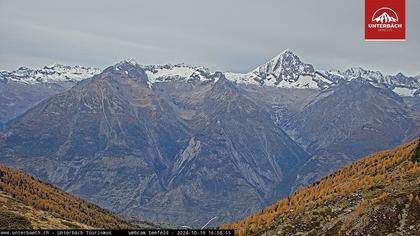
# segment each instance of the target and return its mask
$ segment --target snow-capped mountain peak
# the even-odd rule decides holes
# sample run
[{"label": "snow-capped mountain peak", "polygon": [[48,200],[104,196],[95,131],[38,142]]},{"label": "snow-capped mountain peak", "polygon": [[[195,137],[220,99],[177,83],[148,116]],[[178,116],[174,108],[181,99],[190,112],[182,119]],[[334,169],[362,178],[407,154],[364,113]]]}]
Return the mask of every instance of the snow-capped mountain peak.
[{"label": "snow-capped mountain peak", "polygon": [[[247,73],[239,73],[225,72],[224,74],[227,80],[234,81],[239,84],[263,86],[270,86],[282,88],[305,89],[325,89],[340,83],[356,80],[369,83],[376,87],[387,88],[402,96],[420,96],[420,76],[414,77],[409,77],[401,73],[394,75],[385,75],[379,71],[369,70],[359,67],[353,67],[344,71],[334,70],[325,71],[317,69],[312,65],[304,62],[290,49],[285,50],[257,68]],[[149,85],[155,83],[172,81],[179,82],[202,82],[215,81],[215,73],[202,66],[192,66],[184,64],[144,65],[140,65],[133,59],[126,59],[108,68],[130,76],[146,73]],[[21,67],[14,71],[0,71],[0,81],[14,81],[27,84],[45,83],[64,84],[69,87],[79,81],[94,76],[102,71],[95,68],[79,66],[69,66],[58,64],[54,64],[40,69],[32,69],[25,67]]]},{"label": "snow-capped mountain peak", "polygon": [[343,72],[342,74],[350,79],[352,79],[360,77],[365,78],[374,78],[378,80],[383,80],[383,76],[384,77],[382,73],[378,71],[366,70],[361,67],[352,67]]},{"label": "snow-capped mountain peak", "polygon": [[355,67],[347,70],[343,72],[338,72],[343,76],[345,80],[349,81],[354,80],[362,80],[368,82],[376,87],[387,88],[391,89],[398,94],[402,96],[413,96],[420,93],[420,83],[419,78],[413,77],[408,77],[401,73],[401,72],[396,75],[385,75],[378,71],[368,70],[364,69],[360,67]]},{"label": "snow-capped mountain peak", "polygon": [[116,64],[117,65],[132,65],[134,66],[139,65],[136,61],[135,59],[131,58],[123,60]]},{"label": "snow-capped mountain peak", "polygon": [[77,66],[69,66],[58,64],[54,64],[50,66],[45,66],[39,69],[33,69],[25,67],[21,67],[16,70],[12,71],[0,71],[0,78],[5,81],[9,80],[26,84],[49,83],[68,83],[73,84],[77,82],[93,76],[100,73],[101,70],[96,68],[91,67]]},{"label": "snow-capped mountain peak", "polygon": [[243,74],[227,73],[227,78],[241,83],[257,84],[261,85],[281,87],[292,88],[305,88],[318,89],[323,88],[333,83],[324,76],[318,73],[311,64],[307,64],[301,61],[299,57],[289,49],[287,49],[274,57],[266,63],[258,67],[249,73]]},{"label": "snow-capped mountain peak", "polygon": [[129,68],[136,67],[140,67],[141,65],[136,62],[133,58],[129,58],[121,61],[117,63],[112,66],[111,65],[111,69],[116,71],[123,70]]},{"label": "snow-capped mountain peak", "polygon": [[271,76],[275,78],[278,83],[284,80],[291,82],[296,82],[300,75],[314,75],[314,69],[312,65],[303,63],[298,56],[293,53],[292,51],[287,49],[280,54],[276,56],[266,63],[260,66],[253,71],[253,73],[259,76],[264,77],[269,77]]},{"label": "snow-capped mountain peak", "polygon": [[420,86],[419,77],[408,77],[400,73],[396,75],[385,75],[378,71],[367,70],[361,67],[355,67],[342,71],[336,70],[324,71],[315,69],[312,65],[302,62],[300,58],[294,53],[288,49],[274,57],[266,63],[258,67],[250,72],[245,74],[235,73],[226,73],[226,77],[230,80],[245,84],[251,84],[267,86],[272,86],[285,88],[314,89],[323,89],[328,88],[336,84],[349,81],[356,80],[369,83],[376,87],[384,88],[388,88],[402,96],[416,96],[420,95]]},{"label": "snow-capped mountain peak", "polygon": [[173,64],[157,65],[147,65],[143,67],[147,74],[151,83],[170,81],[188,82],[197,81],[206,81],[213,80],[212,74],[208,68],[201,66],[191,66],[181,63],[182,64],[171,65]]}]

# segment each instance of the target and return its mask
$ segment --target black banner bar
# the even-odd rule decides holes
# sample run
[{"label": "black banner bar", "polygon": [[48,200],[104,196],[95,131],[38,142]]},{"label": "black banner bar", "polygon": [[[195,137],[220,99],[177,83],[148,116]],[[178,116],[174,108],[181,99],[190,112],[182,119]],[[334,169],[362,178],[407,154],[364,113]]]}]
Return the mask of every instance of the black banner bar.
[{"label": "black banner bar", "polygon": [[111,236],[116,235],[139,236],[234,236],[234,230],[219,230],[205,229],[201,230],[187,229],[179,229],[181,230],[173,229],[144,230],[0,230],[0,236],[30,236],[34,235],[55,236]]}]

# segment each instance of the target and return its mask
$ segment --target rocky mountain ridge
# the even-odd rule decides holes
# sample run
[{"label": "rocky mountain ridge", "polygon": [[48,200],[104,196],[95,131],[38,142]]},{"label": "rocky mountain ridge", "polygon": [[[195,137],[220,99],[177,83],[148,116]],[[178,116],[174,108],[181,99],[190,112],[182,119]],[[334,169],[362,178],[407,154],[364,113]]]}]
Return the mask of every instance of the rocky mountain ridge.
[{"label": "rocky mountain ridge", "polygon": [[41,83],[48,84],[55,84],[55,83],[66,86],[71,86],[80,81],[91,77],[99,73],[102,70],[95,68],[91,67],[77,66],[70,66],[58,64],[52,64],[54,65],[44,67],[39,69],[32,69],[25,67],[21,67],[16,70],[12,71],[0,71],[0,81],[6,82],[11,81],[18,82],[26,84],[37,84]]},{"label": "rocky mountain ridge", "polygon": [[[256,212],[279,197],[284,196],[302,185],[309,184],[366,154],[396,145],[420,135],[420,123],[417,97],[403,98],[386,87],[375,86],[366,80],[354,79],[342,82],[339,75],[330,76],[332,83],[324,88],[301,89],[245,83],[232,79],[228,73],[212,72],[203,67],[194,67],[183,65],[143,66],[132,60],[125,60],[111,66],[90,78],[79,81],[72,87],[47,97],[22,115],[17,117],[0,135],[0,161],[33,174],[42,179],[115,212],[146,220],[184,225],[194,220],[192,226],[201,226],[212,217],[218,216],[212,225],[228,222]],[[303,78],[313,81],[320,73],[291,53],[287,52],[256,71],[254,75],[294,84],[301,84]],[[13,91],[14,86],[43,87],[44,83],[28,85],[15,81],[8,81],[3,91]],[[7,102],[0,102],[8,108],[13,101],[7,93],[2,93]],[[286,64],[291,69],[281,69]]]},{"label": "rocky mountain ridge", "polygon": [[[98,75],[80,82],[70,89],[45,100],[17,119],[15,123],[0,134],[0,150],[1,162],[24,170],[67,191],[87,199],[115,212],[154,222],[166,222],[183,226],[195,218],[194,226],[204,225],[213,216],[219,217],[212,224],[227,222],[256,211],[290,189],[297,170],[309,156],[277,126],[273,125],[270,112],[250,98],[247,92],[218,72],[213,74],[210,82],[202,81],[194,85],[187,83],[164,83],[150,84],[146,71],[139,65],[131,61],[125,61],[107,68]],[[176,91],[176,95],[186,99],[179,99],[155,86],[163,84]]]},{"label": "rocky mountain ridge", "polygon": [[[420,96],[420,76],[410,77],[400,73],[396,75],[385,75],[378,71],[367,70],[359,67],[349,69],[344,71],[334,70],[325,71],[316,69],[310,64],[304,63],[292,50],[285,50],[264,64],[247,73],[239,73],[225,72],[226,78],[238,83],[270,86],[284,88],[309,89],[325,89],[340,83],[356,80],[366,81],[377,87],[388,88],[401,96]],[[66,66],[58,65],[47,66],[41,69],[31,69],[23,67],[11,72],[5,71],[0,71],[0,80],[5,81],[15,81],[27,84],[43,83],[52,84],[67,84],[67,86],[73,85],[77,82],[100,73],[102,70],[96,68],[76,66]],[[150,84],[168,81],[181,81],[185,82],[198,81],[208,81],[214,72],[202,66],[192,66],[184,64],[166,65],[141,65],[148,75]],[[138,64],[134,59],[128,59],[127,62]]]}]

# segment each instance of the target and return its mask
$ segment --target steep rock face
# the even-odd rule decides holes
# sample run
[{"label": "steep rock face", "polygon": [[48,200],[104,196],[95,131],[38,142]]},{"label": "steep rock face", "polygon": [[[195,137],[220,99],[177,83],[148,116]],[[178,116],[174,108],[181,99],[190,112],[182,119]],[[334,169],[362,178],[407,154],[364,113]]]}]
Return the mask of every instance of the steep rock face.
[{"label": "steep rock face", "polygon": [[187,222],[192,219],[197,220],[198,224],[203,224],[212,217],[218,217],[215,223],[227,222],[235,218],[244,216],[250,212],[254,212],[274,200],[276,196],[285,195],[289,190],[297,169],[307,158],[307,154],[301,149],[280,129],[273,125],[270,114],[246,97],[246,93],[231,82],[225,79],[224,75],[217,72],[214,78],[216,82],[203,99],[202,109],[198,111],[191,120],[194,134],[187,147],[178,154],[167,185],[170,190],[157,196],[143,208],[135,209],[139,214],[150,211],[159,219],[169,220],[170,218],[161,213],[167,208],[161,206],[168,204],[171,215],[181,210],[184,215],[177,216],[181,222]]},{"label": "steep rock face", "polygon": [[[23,157],[27,155],[46,156],[57,155],[65,159],[76,159],[93,155],[98,152],[107,152],[115,154],[112,150],[117,150],[122,147],[128,147],[145,148],[140,144],[143,144],[144,136],[162,135],[162,141],[170,137],[159,133],[167,127],[177,126],[173,120],[175,116],[167,104],[154,95],[147,84],[147,77],[142,69],[138,67],[133,70],[116,70],[106,69],[101,75],[85,81],[68,91],[46,100],[19,120],[17,125],[10,131],[6,131],[4,135],[10,143],[23,143],[22,152],[15,152],[21,150],[19,145],[13,150],[16,154]],[[19,125],[27,122],[31,124],[31,134],[26,141],[28,127]],[[27,146],[41,147],[25,152]],[[152,127],[157,129],[156,134],[147,130]],[[160,120],[166,120],[168,124],[159,123]],[[140,119],[143,123],[139,124]]]},{"label": "steep rock face", "polygon": [[245,74],[227,73],[227,78],[230,80],[236,81],[240,83],[279,87],[285,88],[308,89],[322,89],[333,85],[335,82],[324,75],[316,71],[313,66],[302,62],[299,57],[289,50],[286,50],[279,54],[264,64],[258,67],[254,70]]},{"label": "steep rock face", "polygon": [[315,180],[347,163],[370,153],[396,145],[402,142],[419,136],[418,116],[412,115],[414,111],[406,105],[398,95],[389,90],[377,88],[366,82],[355,80],[326,91],[323,95],[309,104],[301,111],[282,124],[283,128],[313,156],[300,170],[298,182],[306,184]]},{"label": "steep rock face", "polygon": [[[354,69],[345,73],[316,71],[310,64],[304,63],[290,51],[286,51],[249,74],[213,73],[203,67],[193,67],[185,65],[140,66],[133,60],[122,61],[90,79],[83,79],[73,88],[43,101],[24,115],[13,121],[14,125],[0,134],[0,160],[29,171],[46,180],[116,212],[158,222],[171,222],[177,224],[189,224],[194,218],[193,226],[201,226],[210,218],[217,216],[216,224],[232,220],[260,209],[277,197],[289,193],[290,188],[310,183],[351,161],[371,152],[398,144],[410,138],[418,137],[420,124],[417,97],[409,95],[403,99],[391,91],[400,86],[408,86],[413,91],[417,90],[410,77],[402,77],[400,82],[375,72]],[[18,81],[4,80],[9,84],[45,87],[50,83],[25,84]],[[5,92],[6,104],[15,104]],[[291,140],[288,135],[300,145]]]},{"label": "steep rock face", "polygon": [[275,78],[278,84],[281,80],[285,80],[289,82],[296,81],[298,80],[300,75],[314,75],[315,71],[312,65],[301,62],[300,58],[291,51],[287,50],[282,53],[278,55],[265,64],[259,67],[252,72],[263,79],[267,78],[271,76]]},{"label": "steep rock face", "polygon": [[[120,64],[113,68],[108,68],[101,74],[79,84],[70,90],[46,100],[31,110],[17,121],[15,125],[3,133],[1,139],[2,160],[27,170],[45,180],[120,213],[136,195],[139,202],[147,201],[149,191],[154,194],[162,189],[159,183],[163,175],[161,172],[168,168],[176,152],[188,142],[187,132],[167,103],[154,94],[147,84],[147,77],[141,67],[124,64]],[[41,166],[35,163],[45,163]]]},{"label": "steep rock face", "polygon": [[[247,85],[254,85],[265,87],[285,88],[311,90],[323,90],[349,81],[356,80],[368,82],[376,87],[392,90],[402,97],[420,97],[420,83],[419,76],[407,76],[401,73],[394,75],[386,75],[378,71],[367,70],[359,67],[341,71],[325,71],[316,69],[310,64],[302,62],[300,58],[290,50],[285,50],[267,62],[247,73],[225,73],[228,80]],[[33,69],[22,67],[13,71],[0,71],[0,90],[4,91],[0,97],[0,129],[34,105],[52,95],[70,88],[79,82],[100,73],[100,69],[89,67],[54,64],[38,69]],[[213,74],[208,68],[201,66],[193,66],[182,64],[166,65],[142,65],[148,77],[148,84],[153,85],[168,82],[194,84],[205,82],[211,82]],[[126,61],[133,63],[132,59]]]},{"label": "steep rock face", "polygon": [[418,76],[406,76],[401,73],[394,75],[386,75],[378,71],[367,70],[360,67],[350,69],[343,71],[339,71],[333,70],[327,71],[316,69],[313,65],[302,62],[298,56],[289,50],[286,50],[259,67],[248,73],[243,74],[239,73],[226,73],[228,79],[240,83],[248,85],[251,84],[282,88],[305,89],[312,89],[321,90],[333,87],[339,84],[346,83],[353,80],[357,80],[369,83],[374,86],[380,88],[390,89],[402,97],[418,97],[420,93],[420,81]]},{"label": "steep rock face", "polygon": [[55,87],[45,86],[40,84],[34,85],[29,85],[16,82],[12,81],[0,81],[0,131],[4,128],[10,123],[17,117],[42,100],[51,96],[59,92],[64,91],[59,87]]},{"label": "steep rock face", "polygon": [[[235,149],[239,156],[239,160],[236,161],[239,168],[245,176],[257,176],[246,180],[257,188],[261,188],[260,192],[265,193],[273,193],[263,197],[269,201],[271,197],[279,194],[275,190],[267,191],[266,186],[273,185],[267,183],[275,182],[275,185],[281,184],[277,180],[283,181],[293,174],[294,170],[305,160],[307,155],[278,127],[274,125],[270,113],[259,104],[252,100],[246,92],[227,80],[222,75],[215,85],[209,93],[203,104],[204,112],[198,114],[197,123],[207,123],[209,134],[205,137],[213,137],[216,139],[224,139],[229,140],[231,147]],[[241,165],[241,162],[250,164],[247,166]],[[261,166],[264,171],[261,171]]]},{"label": "steep rock face", "polygon": [[67,66],[57,64],[50,66],[46,66],[40,69],[33,69],[22,67],[13,71],[0,71],[0,130],[6,127],[7,124],[12,123],[14,119],[41,101],[52,96],[53,95],[66,90],[70,88],[80,81],[99,73],[99,69],[77,66]]},{"label": "steep rock face", "polygon": [[275,195],[288,193],[295,175],[295,171],[307,158],[307,154],[278,127],[274,126],[269,113],[246,96],[246,92],[225,78],[222,73],[214,73],[208,82],[184,87],[185,103],[176,102],[170,95],[159,92],[158,88],[149,82],[146,72],[134,61],[124,61],[106,69],[100,74],[79,83],[70,90],[47,99],[26,113],[0,135],[1,162],[27,170],[40,178],[116,212],[151,221],[201,226],[214,216],[218,217],[214,224],[230,221],[258,210],[273,200]]},{"label": "steep rock face", "polygon": [[247,217],[236,223],[222,227],[236,230],[237,235],[418,235],[420,231],[420,140],[417,139],[397,147],[370,155],[341,169],[310,186],[305,187],[272,205],[255,215]]}]

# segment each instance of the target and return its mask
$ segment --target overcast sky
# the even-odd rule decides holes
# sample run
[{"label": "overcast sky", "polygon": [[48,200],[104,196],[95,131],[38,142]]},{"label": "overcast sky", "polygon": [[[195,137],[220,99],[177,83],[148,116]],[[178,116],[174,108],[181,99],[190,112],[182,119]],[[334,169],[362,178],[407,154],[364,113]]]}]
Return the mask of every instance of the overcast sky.
[{"label": "overcast sky", "polygon": [[141,1],[75,0],[61,1],[53,0],[43,1],[0,0],[0,69],[12,70],[20,66],[39,67],[56,63],[91,66],[102,68],[126,58],[133,58],[141,64],[184,63],[195,65],[204,65],[214,70],[246,72],[260,65],[285,49],[292,49],[305,62],[310,63],[320,69],[344,69],[355,66],[378,70],[393,74],[400,72],[410,75],[420,74],[420,0],[406,0],[407,7],[407,42],[365,42],[363,25],[364,0],[206,0],[157,0]]}]

